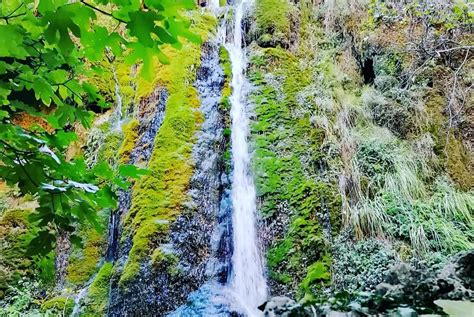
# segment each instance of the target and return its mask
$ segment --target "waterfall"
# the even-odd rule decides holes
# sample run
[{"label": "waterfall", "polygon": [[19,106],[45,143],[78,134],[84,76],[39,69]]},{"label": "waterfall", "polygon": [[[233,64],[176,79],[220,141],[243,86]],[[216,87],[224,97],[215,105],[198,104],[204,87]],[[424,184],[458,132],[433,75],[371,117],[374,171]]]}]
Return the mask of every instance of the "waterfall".
[{"label": "waterfall", "polygon": [[219,7],[220,5],[220,1],[218,0],[209,0],[209,2],[208,6],[212,9],[220,8]]},{"label": "waterfall", "polygon": [[117,105],[113,112],[111,119],[111,122],[113,126],[113,129],[117,129],[117,130],[121,128],[122,120],[122,96],[120,90],[120,85],[116,72],[116,70],[113,64],[111,64],[111,67],[114,81],[115,85],[115,92]]},{"label": "waterfall", "polygon": [[233,161],[232,192],[233,215],[232,219],[233,227],[233,241],[234,247],[232,265],[231,289],[239,305],[246,307],[248,315],[256,315],[258,306],[265,302],[267,293],[263,261],[259,251],[256,224],[256,192],[250,169],[250,158],[247,140],[249,132],[249,120],[246,108],[246,79],[244,75],[246,64],[246,59],[242,41],[242,22],[244,10],[251,0],[243,0],[235,5],[234,19],[234,33],[230,43],[224,43],[229,53],[232,65],[232,76],[231,117],[232,121],[231,126],[232,155]]}]

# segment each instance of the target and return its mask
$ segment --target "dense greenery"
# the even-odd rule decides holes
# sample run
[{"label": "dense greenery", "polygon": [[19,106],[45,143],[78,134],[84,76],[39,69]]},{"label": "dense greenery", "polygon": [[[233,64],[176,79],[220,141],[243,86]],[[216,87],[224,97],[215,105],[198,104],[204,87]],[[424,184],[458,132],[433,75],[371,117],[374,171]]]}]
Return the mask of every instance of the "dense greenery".
[{"label": "dense greenery", "polygon": [[[218,76],[207,64],[209,46],[195,43],[213,41],[226,31],[227,41],[231,37],[233,8],[212,12],[206,9],[185,12],[196,5],[193,0],[104,0],[78,1],[56,0],[0,1],[0,249],[0,314],[70,315],[75,306],[85,315],[100,315],[138,311],[149,308],[170,311],[190,300],[202,281],[229,278],[227,266],[219,268],[221,276],[208,276],[219,261],[231,261],[230,220],[225,229],[216,226],[227,221],[229,178],[232,173],[231,115],[232,71],[229,53],[222,44],[218,53],[225,80],[216,97],[223,126],[223,142],[209,139],[218,157],[220,213],[212,215],[196,207],[197,193],[211,189],[194,177],[203,174],[201,162],[195,162],[202,127],[206,128],[198,93],[200,76]],[[362,314],[442,313],[435,299],[464,299],[474,293],[458,275],[468,266],[474,244],[474,205],[472,163],[472,37],[473,6],[463,1],[326,0],[254,0],[255,7],[244,15],[243,30],[248,59],[245,74],[248,80],[249,140],[259,216],[259,228],[270,294],[289,296],[300,302],[302,309],[352,311]],[[194,265],[195,254],[211,260]],[[25,256],[25,248],[40,254]],[[117,209],[115,193],[119,192],[120,204]]]},{"label": "dense greenery", "polygon": [[[276,232],[267,250],[267,263],[272,289],[280,294],[286,293],[308,302],[324,302],[338,309],[351,309],[341,304],[345,299],[355,300],[360,291],[373,291],[390,267],[401,261],[421,261],[431,259],[438,264],[457,252],[471,249],[473,245],[473,217],[474,203],[468,170],[472,167],[465,148],[468,143],[461,126],[456,126],[449,117],[450,98],[453,92],[445,89],[462,78],[449,78],[450,72],[466,75],[463,62],[469,54],[466,23],[472,16],[472,11],[462,2],[448,5],[435,14],[432,7],[418,2],[409,7],[416,17],[400,16],[395,3],[354,1],[328,2],[314,9],[304,0],[295,8],[291,1],[256,1],[255,20],[250,28],[258,45],[252,45],[249,78],[254,86],[253,97],[255,115],[252,133],[257,191],[266,225]],[[423,44],[423,35],[434,42],[425,43],[427,51],[449,45],[444,41],[451,36],[453,51],[464,50],[462,54],[436,59],[431,56],[412,56],[410,47]],[[427,25],[426,34],[404,35],[408,27],[417,28],[423,23]],[[422,69],[422,73],[408,85],[403,80]],[[460,100],[470,87],[460,85],[457,95]],[[457,106],[458,114],[467,114],[465,107]],[[332,228],[336,237],[332,240],[327,228]],[[424,13],[432,16],[433,20],[420,18]],[[339,290],[350,291],[346,295],[337,294]],[[327,295],[332,291],[336,292],[335,298]],[[345,230],[339,232],[340,220]],[[446,76],[432,76],[442,73]]]},{"label": "dense greenery", "polygon": [[[130,64],[141,61],[143,65],[141,73],[150,79],[151,64],[156,56],[164,63],[170,62],[161,49],[168,44],[180,48],[179,36],[199,43],[199,37],[188,30],[189,21],[178,11],[194,8],[194,1],[129,1],[80,1],[52,0],[30,1],[15,0],[1,2],[0,11],[0,158],[1,163],[0,178],[12,186],[17,185],[22,194],[33,194],[39,205],[29,219],[39,223],[40,229],[30,243],[31,252],[46,254],[51,250],[58,232],[74,230],[74,223],[88,222],[101,230],[96,214],[100,209],[115,207],[114,195],[110,186],[128,188],[127,178],[139,176],[141,172],[132,166],[122,166],[118,169],[119,177],[104,160],[89,168],[81,156],[69,157],[66,151],[77,138],[74,131],[78,124],[88,129],[94,116],[91,109],[104,109],[109,106],[96,87],[85,79],[95,75],[95,63],[106,56],[110,59],[121,56]],[[71,239],[74,243],[77,239],[72,235]]]}]

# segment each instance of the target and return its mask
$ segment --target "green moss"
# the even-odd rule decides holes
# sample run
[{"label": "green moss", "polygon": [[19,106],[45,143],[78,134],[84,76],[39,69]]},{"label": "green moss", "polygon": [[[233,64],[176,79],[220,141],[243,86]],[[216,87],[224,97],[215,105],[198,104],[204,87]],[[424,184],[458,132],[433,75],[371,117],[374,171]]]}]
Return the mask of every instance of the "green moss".
[{"label": "green moss", "polygon": [[0,290],[2,294],[8,289],[9,285],[14,285],[19,278],[31,274],[33,269],[31,260],[25,257],[26,242],[28,230],[31,229],[27,219],[28,215],[31,214],[31,210],[12,209],[8,209],[0,212],[0,238],[2,242],[0,246]]},{"label": "green moss", "polygon": [[[133,189],[131,207],[124,222],[124,236],[132,236],[133,244],[120,279],[120,285],[124,286],[125,283],[136,277],[139,272],[141,262],[152,255],[154,249],[158,248],[160,244],[168,239],[169,222],[173,221],[181,212],[181,205],[186,197],[186,193],[192,173],[192,166],[191,153],[195,135],[203,118],[199,110],[199,102],[196,89],[192,86],[195,80],[195,69],[199,66],[201,54],[200,46],[190,43],[184,43],[181,50],[165,49],[165,53],[170,57],[171,64],[167,65],[155,63],[155,77],[154,82],[138,81],[138,96],[145,97],[155,90],[156,86],[166,87],[169,94],[166,106],[165,119],[155,139],[154,148],[148,167],[151,173],[137,181]],[[215,26],[215,19],[206,15],[195,14],[193,18],[195,25],[191,28],[202,35],[204,40]]]},{"label": "green moss", "polygon": [[139,121],[134,118],[122,126],[122,129],[124,136],[122,143],[118,152],[118,155],[120,163],[128,163],[131,154],[138,136],[138,132],[137,130],[139,125]]},{"label": "green moss", "polygon": [[177,265],[179,262],[179,258],[175,255],[173,253],[167,252],[161,249],[162,248],[158,248],[154,250],[154,251],[151,257],[151,262],[154,268],[159,271],[166,270],[170,276],[176,276],[179,272]]},{"label": "green moss", "polygon": [[71,298],[63,296],[59,296],[48,300],[44,302],[41,306],[41,310],[46,313],[52,314],[56,316],[69,316],[72,314],[74,306],[74,300]]},{"label": "green moss", "polygon": [[267,265],[270,269],[277,268],[280,263],[282,263],[290,252],[293,246],[293,241],[291,237],[288,237],[282,241],[268,252],[267,259]]},{"label": "green moss", "polygon": [[221,45],[219,53],[220,59],[220,64],[224,72],[224,85],[221,92],[222,98],[219,105],[220,109],[226,112],[230,111],[230,103],[229,99],[232,93],[231,86],[232,72],[232,68],[229,54],[225,47]]},{"label": "green moss", "polygon": [[305,294],[310,293],[315,293],[315,290],[311,289],[314,287],[318,288],[319,287],[328,285],[330,281],[331,276],[330,272],[331,262],[331,258],[328,256],[323,256],[321,260],[314,263],[307,268],[307,275],[303,280],[301,284],[301,289]]},{"label": "green moss", "polygon": [[285,47],[289,45],[290,29],[290,17],[292,6],[288,0],[258,0],[256,3],[255,21],[257,28],[257,36],[259,44],[263,46],[274,46],[281,45]]},{"label": "green moss", "polygon": [[104,140],[99,150],[98,155],[99,160],[107,161],[110,165],[115,165],[119,158],[118,153],[118,149],[119,149],[123,139],[123,137],[121,133],[117,131],[111,131],[106,135]]},{"label": "green moss", "polygon": [[446,164],[449,175],[454,182],[459,185],[459,187],[465,190],[471,190],[474,186],[474,173],[472,173],[472,168],[473,168],[470,157],[462,142],[457,139],[454,135],[450,134],[448,141],[446,145]]},{"label": "green moss", "polygon": [[81,285],[87,281],[96,271],[102,254],[105,242],[105,239],[102,234],[97,232],[94,228],[86,228],[80,231],[80,235],[85,241],[83,248],[73,246],[73,250],[70,256],[67,274],[67,281],[74,285]]},{"label": "green moss", "polygon": [[[327,270],[318,278],[321,263],[330,263],[329,243],[324,237],[321,216],[329,215],[333,234],[340,228],[340,214],[341,200],[335,183],[316,181],[312,175],[319,172],[318,167],[325,159],[325,153],[321,151],[325,135],[324,131],[313,126],[310,121],[310,113],[316,109],[301,105],[298,94],[311,83],[310,69],[302,67],[295,56],[281,49],[270,48],[262,50],[252,59],[250,78],[257,89],[252,96],[255,106],[256,122],[251,126],[254,145],[254,166],[257,194],[262,202],[260,211],[269,219],[285,217],[281,212],[287,212],[290,221],[288,230],[272,244],[267,252],[267,262],[270,278],[279,283],[296,290],[303,290],[299,296],[304,296],[307,291],[315,291],[322,280],[327,283],[329,274]],[[267,80],[262,74],[272,72],[281,85],[277,86]],[[286,210],[281,210],[281,205],[287,205]]]},{"label": "green moss", "polygon": [[220,64],[224,72],[224,84],[221,93],[221,100],[219,106],[219,108],[224,117],[224,124],[226,128],[224,129],[223,133],[225,150],[223,154],[224,170],[229,174],[232,168],[231,155],[231,138],[230,119],[229,113],[231,108],[230,99],[232,92],[231,86],[232,74],[232,70],[230,58],[228,51],[226,50],[224,46],[221,46],[219,54],[220,58]]},{"label": "green moss", "polygon": [[[92,64],[92,70],[88,78],[89,82],[96,87],[105,100],[111,106],[117,103],[116,86],[116,78],[119,84],[120,95],[122,99],[122,109],[127,109],[127,106],[133,102],[135,96],[135,92],[133,87],[134,79],[132,76],[131,66],[125,63],[122,57],[116,57],[112,63],[105,56],[103,59]],[[116,75],[114,78],[114,70]]]},{"label": "green moss", "polygon": [[94,316],[105,315],[107,311],[107,304],[108,302],[110,285],[109,285],[111,276],[113,271],[113,265],[111,262],[107,262],[101,267],[94,280],[90,286],[88,290],[87,296],[85,297],[82,311],[86,315]]},{"label": "green moss", "polygon": [[435,153],[440,157],[451,179],[461,188],[465,190],[471,189],[474,185],[474,177],[472,171],[472,162],[463,144],[454,135],[455,131],[448,131],[446,127],[448,119],[444,112],[444,108],[446,104],[446,100],[439,91],[433,90],[425,96],[426,103],[425,104],[426,110],[429,117],[427,129],[431,134],[435,142],[434,149]]}]

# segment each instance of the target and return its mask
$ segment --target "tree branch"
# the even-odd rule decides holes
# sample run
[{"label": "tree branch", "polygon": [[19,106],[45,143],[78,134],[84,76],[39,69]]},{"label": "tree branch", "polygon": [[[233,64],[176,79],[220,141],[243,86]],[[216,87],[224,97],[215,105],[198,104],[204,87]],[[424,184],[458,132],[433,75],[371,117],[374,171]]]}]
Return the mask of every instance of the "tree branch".
[{"label": "tree branch", "polygon": [[127,21],[126,21],[114,16],[113,14],[105,11],[88,3],[83,0],[79,1],[86,6],[92,9],[110,17],[111,17],[116,20],[122,23],[127,23]]},{"label": "tree branch", "polygon": [[7,15],[5,16],[1,16],[0,19],[4,19],[7,24],[9,23],[8,20],[14,18],[21,16],[26,15],[26,12],[17,14],[15,15],[13,14],[17,11],[26,3],[22,2],[20,5]]},{"label": "tree branch", "polygon": [[446,52],[455,51],[453,50],[457,50],[468,49],[466,50],[474,49],[474,46],[457,46],[459,47],[455,47],[447,49],[441,50],[437,50],[436,53],[438,54]]}]

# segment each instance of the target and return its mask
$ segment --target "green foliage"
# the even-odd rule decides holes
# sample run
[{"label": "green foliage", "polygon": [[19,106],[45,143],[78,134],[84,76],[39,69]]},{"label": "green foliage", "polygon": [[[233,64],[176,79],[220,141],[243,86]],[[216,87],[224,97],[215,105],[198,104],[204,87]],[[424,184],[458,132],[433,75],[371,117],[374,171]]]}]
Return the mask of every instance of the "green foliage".
[{"label": "green foliage", "polygon": [[308,267],[306,276],[303,280],[301,284],[302,291],[306,293],[314,293],[315,291],[310,289],[310,285],[317,285],[321,283],[326,284],[330,281],[331,276],[330,274],[331,258],[327,256],[323,256],[322,260],[317,261]]},{"label": "green foliage", "polygon": [[[359,168],[367,177],[373,181],[367,188],[369,195],[362,199],[351,211],[351,222],[359,238],[365,235],[387,235],[410,244],[417,253],[423,254],[429,251],[439,251],[448,254],[472,248],[474,239],[472,235],[473,225],[472,213],[474,209],[474,199],[471,192],[465,193],[453,188],[452,184],[442,178],[438,178],[431,188],[427,188],[422,176],[428,176],[429,172],[424,165],[424,157],[403,149],[401,145],[390,144],[394,139],[384,139],[380,130],[372,138],[364,136],[366,146],[371,147],[370,152],[362,145],[357,155]],[[388,155],[393,162],[389,170],[377,169],[381,161],[374,159],[375,155],[366,155],[375,151]],[[377,150],[377,146],[383,146],[384,150]]]},{"label": "green foliage", "polygon": [[109,285],[111,276],[113,272],[113,264],[107,261],[100,269],[91,285],[90,285],[88,290],[87,295],[84,300],[82,312],[86,315],[105,315],[107,312],[107,306],[109,295],[110,285]]},{"label": "green foliage", "polygon": [[43,302],[37,299],[44,295],[40,293],[46,286],[38,281],[31,281],[27,279],[22,279],[18,285],[11,285],[7,297],[0,301],[0,316],[66,316],[70,316],[72,312],[74,304],[74,300],[72,298],[65,296],[60,296],[54,297]]},{"label": "green foliage", "polygon": [[258,0],[256,3],[255,21],[257,30],[256,31],[256,35],[259,45],[266,47],[275,47],[278,45],[285,47],[289,46],[290,26],[291,21],[290,17],[292,6],[288,0]]},{"label": "green foliage", "polygon": [[41,305],[41,311],[47,315],[62,316],[69,316],[72,314],[74,306],[74,300],[71,298],[63,296],[58,296],[50,299],[46,301]]},{"label": "green foliage", "polygon": [[333,261],[332,266],[333,286],[335,289],[342,290],[349,292],[366,291],[374,290],[378,284],[382,282],[384,276],[388,271],[396,262],[397,258],[397,254],[395,250],[388,248],[386,244],[376,239],[371,239],[356,241],[351,241],[350,236],[351,232],[344,232],[334,241],[333,248]]},{"label": "green foliage", "polygon": [[[43,228],[31,242],[30,251],[46,255],[53,247],[56,235],[52,228],[60,228],[67,231],[73,231],[73,224],[87,221],[99,228],[96,219],[98,210],[115,207],[114,196],[110,187],[111,180],[118,186],[123,185],[124,179],[113,180],[115,176],[105,164],[99,164],[91,171],[81,158],[66,159],[64,154],[70,143],[78,138],[70,129],[77,123],[89,128],[94,114],[88,109],[93,105],[103,108],[108,106],[95,87],[83,78],[94,75],[89,63],[102,60],[105,50],[116,56],[122,56],[131,65],[140,60],[143,64],[141,74],[151,78],[152,62],[156,55],[162,62],[169,62],[161,49],[166,45],[181,47],[180,37],[196,42],[200,41],[199,36],[189,31],[189,21],[180,11],[194,8],[195,4],[193,0],[147,2],[146,8],[136,1],[117,1],[99,0],[94,3],[45,0],[13,0],[1,3],[0,12],[0,159],[2,163],[0,178],[12,186],[17,184],[22,194],[34,194],[40,206],[30,220],[39,222],[39,226]],[[104,17],[123,27],[123,32],[108,29],[99,23],[99,16]],[[26,118],[29,124],[22,124]]]},{"label": "green foliage", "polygon": [[251,125],[254,145],[254,168],[256,180],[257,194],[261,200],[261,211],[268,220],[290,218],[287,230],[271,245],[267,253],[267,262],[270,277],[275,281],[299,291],[298,297],[303,297],[307,293],[315,292],[331,279],[328,268],[330,264],[329,245],[324,236],[326,230],[320,223],[327,215],[335,233],[338,229],[340,221],[338,213],[340,206],[340,199],[334,184],[316,180],[311,175],[317,174],[319,164],[326,158],[320,153],[325,133],[311,124],[309,114],[313,110],[309,107],[303,108],[298,95],[310,83],[309,70],[299,66],[296,57],[280,49],[265,49],[252,56],[251,71],[249,75],[257,90],[251,96],[255,106],[256,121]]}]

